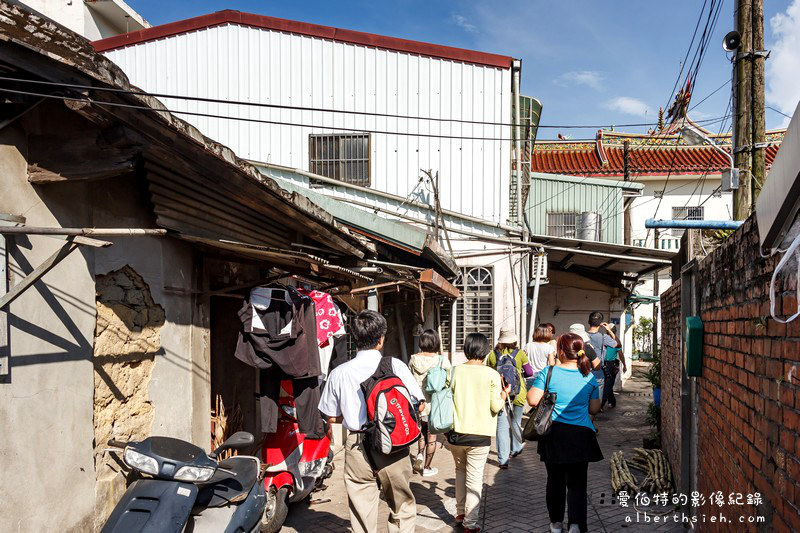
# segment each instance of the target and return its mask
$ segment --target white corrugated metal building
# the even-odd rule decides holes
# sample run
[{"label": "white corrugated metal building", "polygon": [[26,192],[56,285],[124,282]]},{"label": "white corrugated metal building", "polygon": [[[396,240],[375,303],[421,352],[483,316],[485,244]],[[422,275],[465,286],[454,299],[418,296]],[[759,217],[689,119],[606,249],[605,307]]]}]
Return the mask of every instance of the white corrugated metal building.
[{"label": "white corrugated metal building", "polygon": [[[499,223],[508,219],[512,153],[510,141],[458,139],[448,137],[510,139],[512,118],[512,58],[427,44],[230,11],[225,11],[96,42],[96,47],[124,69],[133,82],[148,92],[265,104],[278,107],[249,106],[168,98],[162,99],[172,111],[239,117],[247,121],[188,115],[181,115],[210,137],[234,148],[240,157],[314,172],[406,197],[417,185],[421,168],[439,170],[442,207]],[[502,124],[494,125],[451,122],[455,119]],[[320,109],[342,110],[346,113],[327,112]],[[399,132],[396,136],[371,132]],[[429,117],[433,120],[397,117]]]}]

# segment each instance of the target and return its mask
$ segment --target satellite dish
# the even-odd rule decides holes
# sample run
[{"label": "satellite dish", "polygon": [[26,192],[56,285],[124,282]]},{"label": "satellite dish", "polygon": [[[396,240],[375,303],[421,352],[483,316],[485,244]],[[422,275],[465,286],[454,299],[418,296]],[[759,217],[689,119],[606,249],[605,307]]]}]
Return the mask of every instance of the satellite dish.
[{"label": "satellite dish", "polygon": [[736,51],[740,47],[741,43],[741,36],[739,32],[734,30],[726,34],[723,40],[723,49],[728,52]]}]

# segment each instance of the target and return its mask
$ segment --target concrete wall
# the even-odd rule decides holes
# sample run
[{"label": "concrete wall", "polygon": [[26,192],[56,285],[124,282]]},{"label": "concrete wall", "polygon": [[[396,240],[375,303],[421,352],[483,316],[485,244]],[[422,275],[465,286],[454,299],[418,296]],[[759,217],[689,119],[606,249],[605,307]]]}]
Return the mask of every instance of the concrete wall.
[{"label": "concrete wall", "polygon": [[[694,284],[698,292],[700,316],[704,324],[702,377],[693,378],[697,392],[696,423],[697,427],[696,490],[706,495],[719,490],[745,494],[761,493],[762,505],[716,506],[707,501],[697,509],[698,514],[723,515],[732,522],[725,524],[698,523],[701,531],[800,531],[800,384],[797,378],[800,368],[800,319],[784,325],[770,318],[769,283],[781,255],[764,258],[759,253],[757,226],[753,215],[745,224],[699,264]],[[674,284],[665,295],[662,326],[663,349],[662,374],[662,440],[675,471],[680,471],[681,462],[679,452],[687,437],[681,430],[681,421],[696,417],[681,410],[682,345],[681,312],[681,284]],[[796,279],[789,273],[776,282],[776,309],[784,316],[797,312]],[[738,520],[741,515],[765,517],[763,524],[740,524]]]},{"label": "concrete wall", "polygon": [[[6,428],[0,446],[0,503],[0,531],[89,531],[95,519],[94,409],[95,379],[93,357],[96,326],[95,277],[130,266],[148,287],[154,303],[164,309],[165,323],[160,328],[160,349],[155,353],[146,396],[152,407],[152,433],[183,438],[207,448],[209,420],[208,345],[203,313],[189,296],[174,292],[193,288],[196,284],[191,247],[169,238],[127,237],[113,240],[113,246],[103,249],[80,247],[11,304],[9,313],[11,366],[10,383],[0,383],[0,427]],[[0,197],[0,212],[26,216],[28,225],[55,227],[152,227],[146,193],[140,181],[120,179],[89,183],[67,183],[33,187],[27,182],[26,135],[17,125],[0,131],[0,176],[3,193]],[[64,243],[60,239],[35,236],[17,239],[11,254],[12,286]],[[99,509],[105,508],[109,495],[102,490],[97,495]],[[121,430],[126,424],[121,423],[110,431]],[[115,390],[113,376],[108,389]]]},{"label": "concrete wall", "polygon": [[[0,383],[0,427],[4,428],[0,446],[0,500],[3,510],[0,514],[0,531],[35,531],[40,530],[91,531],[94,512],[95,476],[93,460],[93,403],[94,383],[92,352],[95,324],[94,253],[78,249],[10,305],[9,311],[11,366],[10,383]],[[56,187],[36,192],[27,182],[26,141],[22,130],[12,126],[0,131],[0,174],[3,192],[0,196],[0,213],[24,214],[30,224],[44,226],[86,226],[91,222],[86,186]],[[19,238],[11,256],[12,286],[59,248],[64,241],[45,237]]]}]

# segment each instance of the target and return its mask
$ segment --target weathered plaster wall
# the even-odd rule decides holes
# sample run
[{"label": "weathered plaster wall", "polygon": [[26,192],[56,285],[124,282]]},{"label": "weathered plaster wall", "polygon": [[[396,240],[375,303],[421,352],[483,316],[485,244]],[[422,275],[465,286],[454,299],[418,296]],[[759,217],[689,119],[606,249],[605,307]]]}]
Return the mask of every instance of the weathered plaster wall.
[{"label": "weathered plaster wall", "polygon": [[[92,347],[95,329],[95,287],[93,271],[93,253],[79,248],[10,305],[11,382],[0,384],[0,473],[0,531],[91,531],[93,521],[95,477],[93,459],[93,405],[94,383],[92,363]],[[27,182],[25,135],[13,125],[0,131],[0,212],[24,215],[31,226],[83,226],[91,223],[86,185],[58,185],[35,190]],[[64,244],[59,238],[33,237],[16,239],[17,245],[11,259],[12,285]]]},{"label": "weathered plaster wall", "polygon": [[95,392],[94,400],[95,464],[97,478],[95,526],[100,529],[126,488],[126,477],[114,457],[103,451],[108,441],[113,438],[121,441],[140,440],[150,435],[153,418],[153,404],[149,399],[148,388],[154,365],[154,359],[161,346],[160,331],[165,319],[163,308],[153,301],[148,285],[134,270],[127,266],[119,270],[96,278],[97,307],[97,320],[94,347]]}]

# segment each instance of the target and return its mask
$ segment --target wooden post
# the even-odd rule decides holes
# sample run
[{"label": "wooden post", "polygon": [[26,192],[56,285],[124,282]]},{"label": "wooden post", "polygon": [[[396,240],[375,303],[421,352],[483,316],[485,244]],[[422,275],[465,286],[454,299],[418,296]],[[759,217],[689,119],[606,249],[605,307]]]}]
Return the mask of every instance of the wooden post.
[{"label": "wooden post", "polygon": [[734,140],[733,144],[734,158],[734,166],[740,170],[740,179],[739,188],[733,191],[733,212],[735,220],[744,220],[749,216],[752,203],[752,155],[750,149],[739,149],[752,145],[751,113],[752,65],[750,60],[738,58],[741,54],[753,51],[752,18],[751,0],[737,0],[735,14],[735,20],[736,26],[741,35],[741,45],[738,52],[735,67],[734,104]]},{"label": "wooden post", "polygon": [[[752,185],[751,212],[754,207],[766,177],[765,162],[765,148],[758,145],[766,141],[765,130],[764,74],[765,62],[765,56],[759,53],[748,60],[751,70],[751,84],[752,98],[751,102],[752,130],[752,142],[754,146],[751,151]],[[764,48],[763,0],[749,0],[752,7],[752,39],[751,50],[755,52],[761,52]]]},{"label": "wooden post", "polygon": [[[629,245],[631,244],[631,215],[630,210],[632,199],[628,198],[623,198],[624,212],[623,210],[624,230],[624,244]],[[630,154],[629,145],[629,141],[625,140],[623,145],[624,165],[624,173],[623,178],[625,182],[630,181],[630,175],[629,158]]]}]

